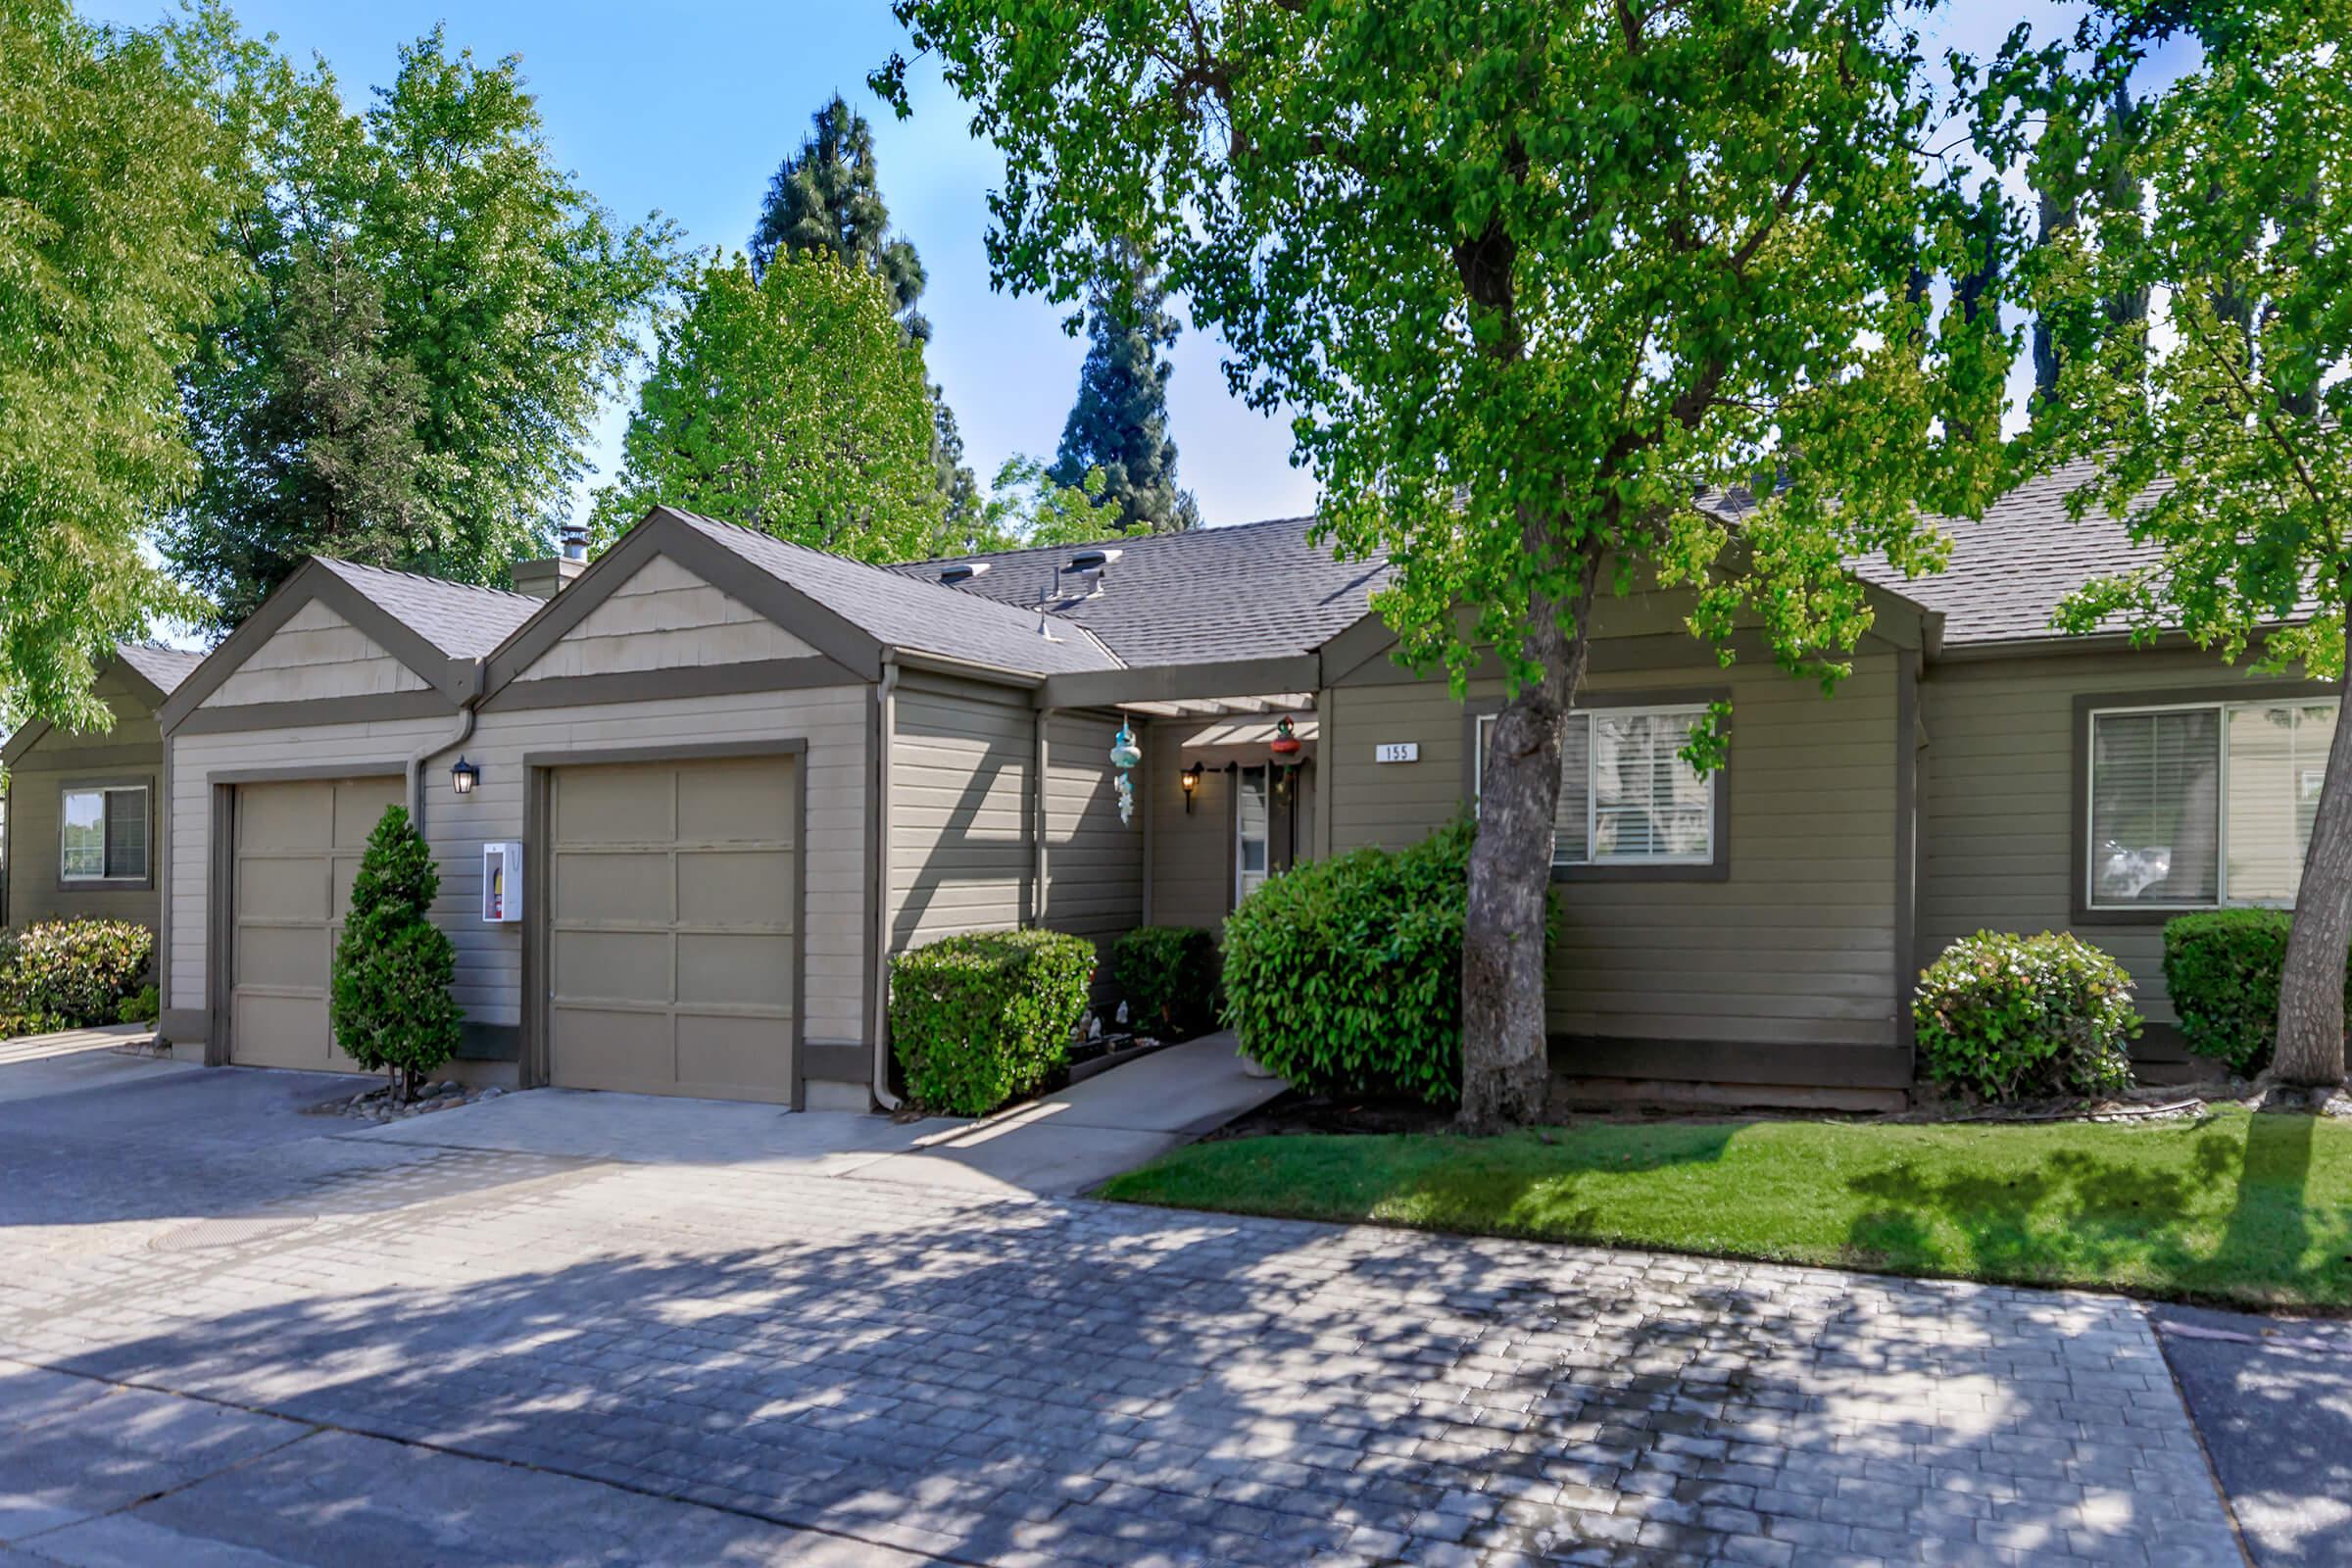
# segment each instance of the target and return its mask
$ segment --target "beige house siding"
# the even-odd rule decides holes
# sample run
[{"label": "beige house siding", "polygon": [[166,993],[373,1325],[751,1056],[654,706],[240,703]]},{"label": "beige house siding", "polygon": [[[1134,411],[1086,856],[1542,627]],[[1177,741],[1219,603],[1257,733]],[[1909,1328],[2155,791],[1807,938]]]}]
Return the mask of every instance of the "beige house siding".
[{"label": "beige house siding", "polygon": [[612,591],[556,645],[515,678],[524,681],[808,657],[816,650],[757,611],[708,583],[665,556],[656,556]]},{"label": "beige house siding", "polygon": [[[1928,737],[1922,767],[1924,844],[1917,962],[1925,965],[1954,940],[1984,928],[2024,933],[2070,930],[2114,956],[2135,980],[2138,1005],[2152,1024],[2175,1023],[2162,973],[2162,924],[2155,920],[2074,922],[2075,893],[2085,873],[2076,833],[2076,706],[2078,697],[2134,694],[2154,704],[2182,691],[2210,697],[2214,689],[2246,679],[2249,698],[2260,694],[2258,681],[2194,649],[2156,649],[1993,661],[1952,661],[1930,666],[1922,685],[1922,721]],[[2158,1041],[2149,1054],[2173,1054]]]},{"label": "beige house siding", "polygon": [[[1734,704],[1725,820],[1730,865],[1723,881],[1571,881],[1560,884],[1564,921],[1550,969],[1548,1026],[1562,1035],[1795,1045],[1896,1046],[1895,820],[1897,657],[1884,650],[1863,655],[1835,697],[1764,665],[1717,669],[1698,659],[1671,669],[1596,674],[1589,689],[1601,694],[1722,692]],[[1344,685],[1333,690],[1331,727],[1342,743],[1317,760],[1332,773],[1332,851],[1410,844],[1451,818],[1473,790],[1464,709],[1437,679],[1396,684]],[[1390,742],[1417,743],[1419,761],[1376,764],[1372,748]],[[1473,683],[1466,710],[1498,706],[1499,682]]]},{"label": "beige house siding", "polygon": [[907,670],[897,690],[889,812],[893,953],[960,932],[1017,929],[1030,912],[1034,871],[1032,780],[1036,748],[1035,714],[1027,691]]},{"label": "beige house siding", "polygon": [[424,690],[428,682],[323,602],[315,600],[299,609],[199,705],[210,710],[257,704],[357,697]]},{"label": "beige house siding", "polygon": [[[6,908],[0,908],[0,925],[22,926],[48,919],[91,917],[135,920],[154,929],[162,913],[158,871],[163,858],[162,742],[155,719],[144,699],[118,669],[109,667],[92,688],[116,717],[111,730],[82,736],[53,729],[32,744],[10,769],[7,817]],[[150,792],[149,851],[151,875],[143,884],[61,886],[61,793],[68,784],[146,782]]]},{"label": "beige house siding", "polygon": [[1138,789],[1151,791],[1150,923],[1220,929],[1229,909],[1233,776],[1221,770],[1205,770],[1188,816],[1180,781],[1182,759],[1176,743],[1179,736],[1199,727],[1197,719],[1153,723],[1142,738],[1145,760],[1139,770]]},{"label": "beige house siding", "polygon": [[1048,873],[1044,925],[1104,942],[1142,924],[1144,850],[1146,815],[1139,776],[1133,821],[1123,824],[1119,818],[1114,770],[1107,757],[1122,715],[1108,711],[1057,712],[1048,722],[1047,814]]}]

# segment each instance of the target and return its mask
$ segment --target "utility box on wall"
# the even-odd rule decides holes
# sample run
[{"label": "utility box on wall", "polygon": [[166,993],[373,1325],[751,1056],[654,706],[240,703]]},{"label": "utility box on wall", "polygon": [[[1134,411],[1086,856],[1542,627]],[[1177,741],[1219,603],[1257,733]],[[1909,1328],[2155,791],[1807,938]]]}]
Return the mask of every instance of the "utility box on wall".
[{"label": "utility box on wall", "polygon": [[486,923],[514,923],[522,918],[522,846],[518,841],[485,843],[483,850],[481,888],[481,919]]}]

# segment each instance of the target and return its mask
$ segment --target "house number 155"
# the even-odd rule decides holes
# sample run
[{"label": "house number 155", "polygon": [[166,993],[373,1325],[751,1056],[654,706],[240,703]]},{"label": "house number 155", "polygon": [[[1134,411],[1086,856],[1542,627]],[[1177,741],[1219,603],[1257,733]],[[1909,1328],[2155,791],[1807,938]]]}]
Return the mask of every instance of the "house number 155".
[{"label": "house number 155", "polygon": [[1418,760],[1418,743],[1383,743],[1376,746],[1376,762],[1386,763],[1396,762],[1413,762]]}]

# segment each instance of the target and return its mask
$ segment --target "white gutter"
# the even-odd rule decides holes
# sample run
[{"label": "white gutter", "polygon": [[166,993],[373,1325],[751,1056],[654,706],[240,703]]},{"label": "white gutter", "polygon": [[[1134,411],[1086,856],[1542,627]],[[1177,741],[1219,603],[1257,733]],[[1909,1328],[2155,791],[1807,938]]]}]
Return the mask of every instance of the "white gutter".
[{"label": "white gutter", "polygon": [[469,739],[474,729],[477,706],[483,698],[487,663],[476,661],[471,666],[470,691],[463,700],[456,728],[450,735],[429,743],[407,760],[405,770],[409,814],[420,838],[425,832],[424,792],[422,770],[424,764],[435,757],[462,746]]},{"label": "white gutter", "polygon": [[1050,725],[1057,710],[1040,707],[1035,713],[1035,754],[1033,779],[1033,925],[1043,928],[1046,917],[1049,888],[1050,762]]},{"label": "white gutter", "polygon": [[876,797],[874,905],[874,964],[870,1025],[874,1046],[871,1092],[886,1111],[897,1111],[903,1102],[890,1090],[887,1005],[892,934],[890,831],[891,760],[895,731],[895,694],[900,672],[897,650],[885,647],[876,691],[877,714]]}]

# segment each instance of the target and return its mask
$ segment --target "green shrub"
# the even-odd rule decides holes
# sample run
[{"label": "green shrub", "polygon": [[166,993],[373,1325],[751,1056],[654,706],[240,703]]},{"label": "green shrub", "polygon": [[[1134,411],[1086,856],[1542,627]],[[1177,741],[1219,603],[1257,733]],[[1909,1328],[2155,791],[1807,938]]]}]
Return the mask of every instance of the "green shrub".
[{"label": "green shrub", "polygon": [[154,1025],[160,1017],[160,995],[157,985],[149,983],[120,1004],[117,1013],[118,1023]]},{"label": "green shrub", "polygon": [[1147,926],[1122,934],[1111,943],[1111,971],[1129,1005],[1132,1027],[1167,1039],[1186,1039],[1206,1030],[1215,1017],[1217,950],[1214,933],[1201,927]]},{"label": "green shrub", "polygon": [[459,1043],[462,1013],[451,995],[456,963],[452,942],[427,916],[441,881],[429,849],[402,807],[388,807],[370,836],[354,883],[344,929],[333,956],[329,1008],[335,1042],[365,1069],[388,1072],[403,1099],[412,1096],[423,1077],[448,1062]]},{"label": "green shrub", "polygon": [[[2247,907],[2191,913],[2169,920],[2164,929],[2163,970],[2186,1048],[2196,1054],[2220,1060],[2240,1076],[2252,1077],[2268,1067],[2275,1044],[2279,990],[2291,919],[2286,910]],[[2347,1007],[2352,1010],[2352,974],[2347,974]]]},{"label": "green shrub", "polygon": [[1041,929],[953,936],[910,951],[893,960],[889,1012],[893,1048],[912,1099],[927,1109],[977,1116],[1038,1087],[1052,1070],[1065,1063],[1071,1036],[1087,1005],[1096,962],[1094,945],[1082,938]]},{"label": "green shrub", "polygon": [[12,1033],[34,1033],[116,1021],[123,1001],[135,993],[154,954],[154,932],[134,921],[83,918],[39,923],[11,934],[0,954],[0,1022]]},{"label": "green shrub", "polygon": [[2089,1095],[2127,1087],[2132,1081],[2127,1043],[2138,1033],[2142,1022],[2131,1004],[2132,978],[2110,956],[2069,934],[2014,935],[1986,931],[1956,941],[1921,975],[1913,1005],[1919,1049],[1932,1080],[1947,1089],[1964,1089],[1989,1102],[2061,1095]]},{"label": "green shrub", "polygon": [[1442,1106],[1459,1099],[1461,1036],[1461,969],[1469,859],[1476,824],[1463,818],[1398,854],[1370,848],[1298,866],[1265,882],[1226,921],[1223,949],[1224,1014],[1246,1051],[1268,1068],[1302,1089],[1318,1093],[1411,1098]]}]

